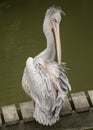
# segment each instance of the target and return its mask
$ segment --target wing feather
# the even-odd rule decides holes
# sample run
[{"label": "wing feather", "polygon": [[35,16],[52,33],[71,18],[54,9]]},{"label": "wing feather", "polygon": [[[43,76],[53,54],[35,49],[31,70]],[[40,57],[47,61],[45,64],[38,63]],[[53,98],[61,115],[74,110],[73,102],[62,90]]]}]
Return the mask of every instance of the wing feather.
[{"label": "wing feather", "polygon": [[[63,67],[60,67],[57,63],[53,61],[47,60],[41,59],[43,58],[34,59],[30,57],[30,58],[27,59],[22,81],[23,86],[25,89],[29,88],[27,92],[34,100],[36,105],[34,115],[35,119],[37,120],[44,123],[45,122],[50,122],[54,121],[55,122],[58,118],[59,120],[59,113],[61,109],[66,96],[67,96],[68,90],[72,89],[71,88],[67,77],[65,74],[65,71]],[[38,114],[38,111],[43,111],[39,113],[41,114]],[[39,116],[40,116],[40,120],[39,120]]]},{"label": "wing feather", "polygon": [[53,61],[54,62],[48,61],[47,68],[49,74],[50,72],[50,78],[53,83],[56,90],[57,95],[56,99],[52,108],[52,111],[56,112],[55,113],[56,118],[58,116],[61,109],[66,96],[67,96],[68,90],[71,90],[71,87],[68,79],[65,73],[65,69],[61,66],[57,64],[57,63]]},{"label": "wing feather", "polygon": [[43,64],[41,59],[41,63],[40,60],[38,61],[31,58],[28,58],[26,64],[26,69],[28,77],[29,84],[32,90],[33,92],[34,90],[35,96],[36,94],[38,100],[34,101],[37,102],[42,106],[43,110],[50,110],[54,101],[54,97],[53,92],[51,87],[51,83],[48,75],[45,71],[45,70],[42,64]]}]

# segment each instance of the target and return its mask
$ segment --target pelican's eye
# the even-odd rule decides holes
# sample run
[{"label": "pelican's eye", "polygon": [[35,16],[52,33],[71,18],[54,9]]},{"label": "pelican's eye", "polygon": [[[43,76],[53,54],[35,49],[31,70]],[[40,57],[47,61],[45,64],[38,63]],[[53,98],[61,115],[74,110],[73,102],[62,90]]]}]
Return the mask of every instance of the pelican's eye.
[{"label": "pelican's eye", "polygon": [[56,24],[57,22],[56,18],[55,17],[54,20]]}]

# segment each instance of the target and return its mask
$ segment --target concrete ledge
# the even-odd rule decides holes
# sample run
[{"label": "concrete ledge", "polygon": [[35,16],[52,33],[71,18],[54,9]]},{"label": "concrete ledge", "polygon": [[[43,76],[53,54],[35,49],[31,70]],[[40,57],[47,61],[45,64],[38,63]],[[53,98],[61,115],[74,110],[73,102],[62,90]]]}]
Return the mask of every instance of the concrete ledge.
[{"label": "concrete ledge", "polygon": [[89,90],[88,93],[92,106],[93,106],[93,90]]},{"label": "concrete ledge", "polygon": [[[60,115],[60,119],[57,123],[52,126],[43,126],[37,123],[33,118],[34,105],[32,101],[21,103],[20,102],[19,107],[17,110],[15,105],[10,105],[1,107],[0,120],[0,130],[35,130],[47,130],[45,129],[52,130],[82,130],[86,129],[93,128],[93,90],[89,90],[88,93],[88,97],[86,96],[84,92],[72,93],[71,95],[71,99],[70,99],[67,97],[62,108]],[[90,97],[91,104],[90,104],[88,99],[89,99]],[[74,104],[74,108],[73,106]]]},{"label": "concrete ledge", "polygon": [[19,119],[15,105],[8,105],[10,106],[6,106],[2,107],[2,111],[4,118],[5,123],[8,125],[10,125],[18,123]]},{"label": "concrete ledge", "polygon": [[66,98],[61,111],[61,115],[67,115],[72,113],[72,110],[68,97]]},{"label": "concrete ledge", "polygon": [[2,125],[1,114],[0,115],[0,128]]},{"label": "concrete ledge", "polygon": [[21,103],[20,104],[20,109],[22,116],[24,122],[35,120],[33,118],[33,115],[34,105],[32,101],[29,102]]},{"label": "concrete ledge", "polygon": [[77,92],[79,93],[75,93],[71,94],[72,99],[76,110],[78,112],[88,111],[89,109],[89,104],[84,92]]}]

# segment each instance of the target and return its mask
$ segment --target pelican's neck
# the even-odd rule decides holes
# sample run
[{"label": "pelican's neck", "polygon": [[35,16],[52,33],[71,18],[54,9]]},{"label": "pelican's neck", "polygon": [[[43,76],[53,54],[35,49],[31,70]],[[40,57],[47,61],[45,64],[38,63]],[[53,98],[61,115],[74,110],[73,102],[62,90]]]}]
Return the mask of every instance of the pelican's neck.
[{"label": "pelican's neck", "polygon": [[46,38],[47,44],[47,46],[45,50],[43,51],[37,56],[35,57],[40,57],[41,58],[50,60],[54,60],[55,56],[55,49],[54,36],[49,24],[49,19],[46,17],[45,17],[43,26],[43,30]]}]

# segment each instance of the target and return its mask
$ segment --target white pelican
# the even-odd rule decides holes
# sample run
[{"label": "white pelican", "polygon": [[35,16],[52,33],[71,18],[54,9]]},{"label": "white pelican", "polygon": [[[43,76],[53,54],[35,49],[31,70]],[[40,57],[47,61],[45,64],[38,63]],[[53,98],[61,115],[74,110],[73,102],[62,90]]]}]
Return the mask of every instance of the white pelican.
[{"label": "white pelican", "polygon": [[[34,100],[35,106],[33,114],[33,116],[37,122],[38,121],[40,124],[47,125],[51,125],[55,123],[56,123],[57,120],[59,120],[59,114],[61,110],[63,103],[65,100],[66,95],[67,97],[68,90],[71,90],[71,87],[69,83],[68,79],[65,74],[65,70],[63,66],[60,66],[61,60],[61,48],[59,30],[59,25],[61,21],[61,13],[63,13],[60,8],[50,7],[51,8],[47,9],[43,25],[43,30],[46,38],[47,44],[47,48],[35,57],[34,58],[30,57],[27,59],[26,64],[23,75],[22,80],[22,86],[26,93]],[[55,55],[55,41],[56,43],[57,51],[58,63],[54,61]],[[54,30],[54,35],[53,33]],[[55,34],[55,38],[54,36]]]}]

